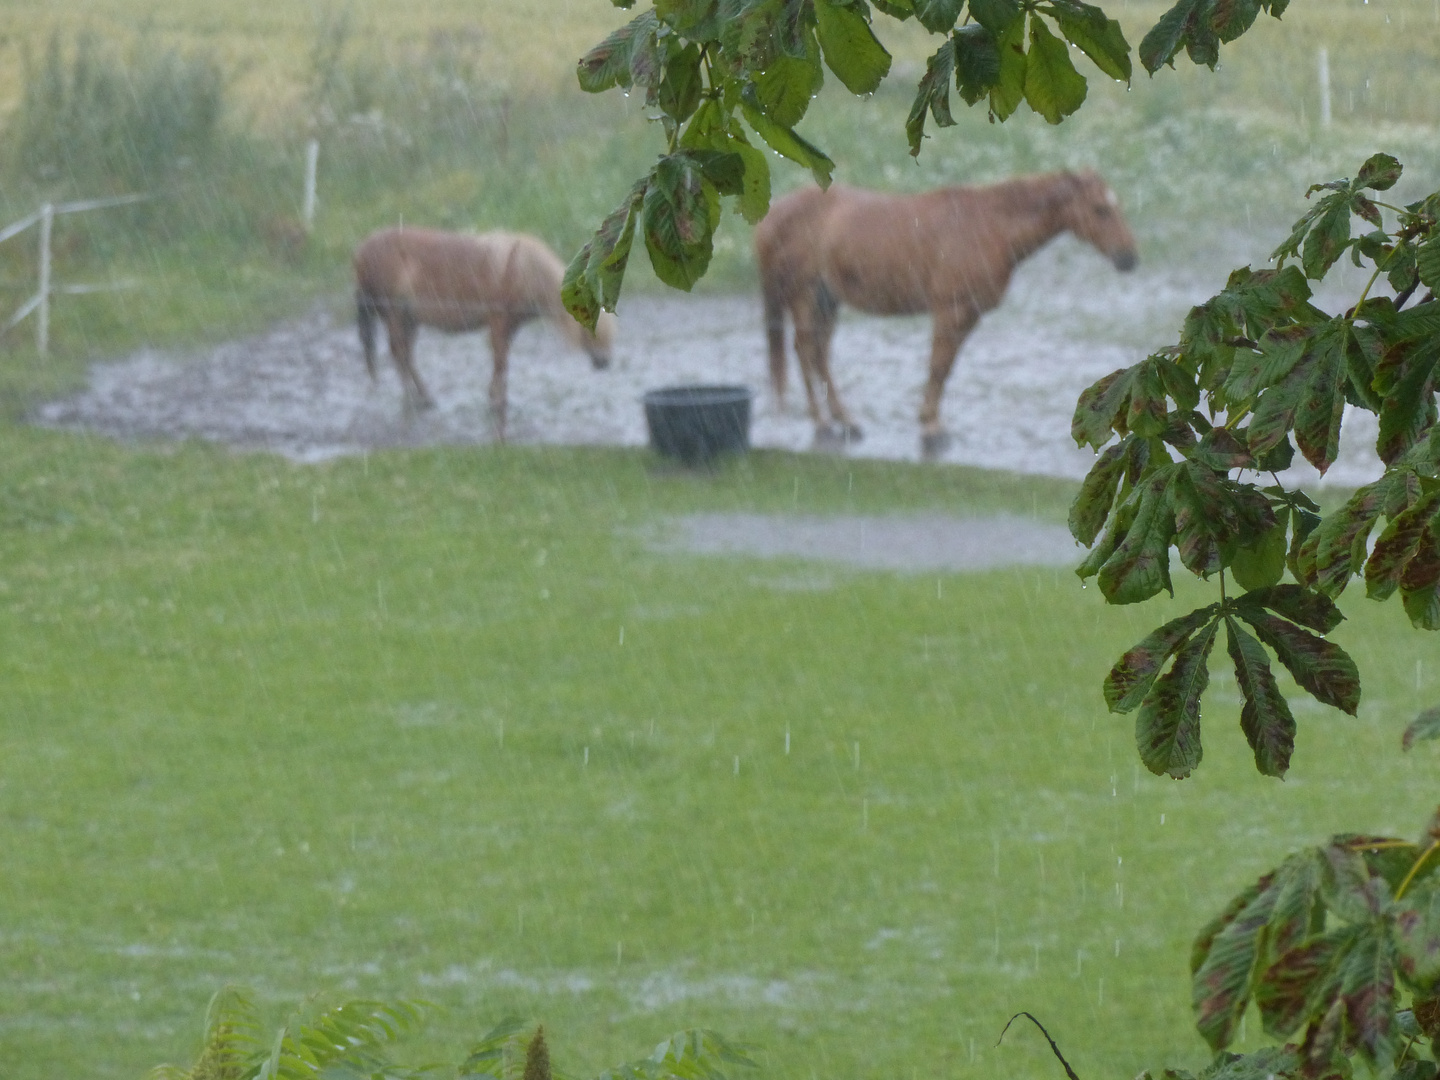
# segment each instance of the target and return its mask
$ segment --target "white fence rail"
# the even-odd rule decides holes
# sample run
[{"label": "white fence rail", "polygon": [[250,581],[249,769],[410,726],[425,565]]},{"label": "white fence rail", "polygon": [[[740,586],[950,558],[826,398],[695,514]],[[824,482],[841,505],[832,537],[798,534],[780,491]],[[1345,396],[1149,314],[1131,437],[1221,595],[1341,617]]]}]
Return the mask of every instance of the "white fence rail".
[{"label": "white fence rail", "polygon": [[99,284],[79,284],[57,285],[52,282],[52,235],[54,216],[110,208],[145,201],[155,197],[148,194],[133,194],[122,196],[42,205],[38,210],[0,230],[0,243],[8,240],[39,224],[38,288],[36,292],[20,306],[0,330],[0,334],[7,333],[32,313],[37,313],[37,351],[42,356],[48,353],[50,298],[56,294],[74,295],[138,287],[139,282],[129,280]]}]

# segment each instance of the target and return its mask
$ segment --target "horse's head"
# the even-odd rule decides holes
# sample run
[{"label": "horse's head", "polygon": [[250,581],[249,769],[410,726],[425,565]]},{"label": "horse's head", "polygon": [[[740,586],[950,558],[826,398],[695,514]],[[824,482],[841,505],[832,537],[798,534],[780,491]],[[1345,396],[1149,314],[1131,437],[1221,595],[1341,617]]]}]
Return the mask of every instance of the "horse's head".
[{"label": "horse's head", "polygon": [[605,370],[610,366],[614,339],[617,323],[616,316],[609,312],[601,311],[595,331],[582,330],[582,345],[589,356],[595,370]]},{"label": "horse's head", "polygon": [[1072,183],[1072,195],[1065,201],[1063,212],[1065,226],[1077,237],[1089,243],[1111,260],[1114,266],[1121,271],[1130,271],[1138,262],[1135,239],[1121,210],[1116,194],[1097,173],[1088,170],[1079,174],[1068,174],[1067,179]]}]

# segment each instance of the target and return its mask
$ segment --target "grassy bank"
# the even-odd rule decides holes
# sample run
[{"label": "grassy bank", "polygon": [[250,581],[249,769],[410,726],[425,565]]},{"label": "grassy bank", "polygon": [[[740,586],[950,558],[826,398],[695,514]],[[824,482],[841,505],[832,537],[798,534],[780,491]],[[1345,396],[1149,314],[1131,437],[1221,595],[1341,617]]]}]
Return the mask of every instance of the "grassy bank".
[{"label": "grassy bank", "polygon": [[[124,1078],[189,1051],[208,992],[226,980],[252,984],[272,1011],[314,991],[427,997],[446,1007],[411,1053],[448,1055],[508,1011],[544,1018],[560,1065],[578,1076],[642,1051],[667,1030],[699,1023],[761,1044],[767,1077],[1052,1076],[1053,1062],[1029,1034],[992,1048],[1005,1016],[1027,1007],[1051,1024],[1083,1076],[1121,1075],[1202,1052],[1189,1026],[1184,958],[1194,927],[1245,879],[1292,845],[1346,826],[1412,831],[1428,807],[1427,754],[1399,755],[1398,730],[1436,685],[1399,613],[1355,599],[1341,637],[1366,672],[1367,697],[1358,721],[1303,706],[1295,778],[1281,785],[1254,775],[1235,727],[1239,700],[1219,686],[1200,777],[1181,786],[1137,772],[1127,722],[1103,713],[1099,675],[1161,612],[1108,611],[1062,569],[915,577],[648,553],[638,531],[664,514],[697,509],[1010,511],[1059,519],[1065,485],[974,472],[764,454],[712,478],[657,473],[635,451],[503,451],[385,454],[305,468],[193,446],[143,452],[61,435],[1,433],[5,561],[0,586],[0,668],[8,690],[0,769],[6,872],[0,879],[0,1061],[14,1080],[70,1075]],[[1356,756],[1374,764],[1363,784],[1348,778]]]}]

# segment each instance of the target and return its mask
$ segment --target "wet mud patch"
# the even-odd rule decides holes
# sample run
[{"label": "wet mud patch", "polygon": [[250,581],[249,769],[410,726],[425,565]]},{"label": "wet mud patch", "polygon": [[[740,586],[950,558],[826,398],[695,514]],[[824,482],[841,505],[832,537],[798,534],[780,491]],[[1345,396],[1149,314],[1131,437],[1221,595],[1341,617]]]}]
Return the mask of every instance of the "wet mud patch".
[{"label": "wet mud patch", "polygon": [[[1069,566],[1077,563],[1081,550],[1064,526],[1013,515],[970,518],[932,514],[854,515],[825,516],[745,513],[700,513],[674,518],[645,535],[647,546],[655,552],[807,560],[860,569],[909,573],[974,571],[1013,565]],[[829,584],[805,579],[803,586],[786,577],[778,588],[822,588]]]},{"label": "wet mud patch", "polygon": [[[86,390],[37,409],[35,420],[47,426],[95,431],[126,439],[203,438],[239,448],[269,450],[304,462],[386,447],[484,443],[493,439],[486,403],[491,365],[485,334],[450,336],[422,330],[416,362],[438,405],[423,415],[406,415],[398,379],[384,354],[377,384],[365,375],[354,325],[322,308],[260,335],[190,352],[144,351],[94,367]],[[1019,268],[1004,306],[986,316],[964,346],[948,383],[941,414],[952,438],[943,461],[1074,478],[1085,475],[1094,458],[1069,438],[1070,419],[1077,396],[1096,378],[1137,361],[1158,344],[1170,341],[1189,307],[1209,296],[1217,279],[1214,267],[1146,265],[1122,275],[1077,241],[1062,239]],[[548,324],[528,325],[515,339],[510,376],[510,433],[512,442],[641,446],[648,440],[640,400],[646,389],[686,382],[741,383],[756,390],[751,444],[794,451],[820,450],[805,410],[792,356],[789,401],[780,409],[769,392],[761,307],[755,296],[689,296],[632,294],[622,301],[615,364],[599,373]],[[878,318],[845,311],[835,337],[831,361],[842,395],[864,430],[864,440],[838,449],[853,456],[917,461],[921,456],[917,414],[928,363],[930,326],[927,317]],[[1357,484],[1372,477],[1374,431],[1356,426],[1327,480]]]}]

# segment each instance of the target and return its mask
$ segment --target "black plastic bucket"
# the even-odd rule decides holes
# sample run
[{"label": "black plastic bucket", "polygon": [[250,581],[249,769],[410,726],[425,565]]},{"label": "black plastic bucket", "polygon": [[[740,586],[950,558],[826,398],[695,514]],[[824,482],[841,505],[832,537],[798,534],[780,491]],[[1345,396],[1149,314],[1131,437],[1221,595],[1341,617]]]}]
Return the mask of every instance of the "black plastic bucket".
[{"label": "black plastic bucket", "polygon": [[752,391],[744,385],[684,385],[651,390],[644,395],[643,401],[651,445],[659,454],[691,466],[709,463],[723,453],[744,453],[748,448]]}]

